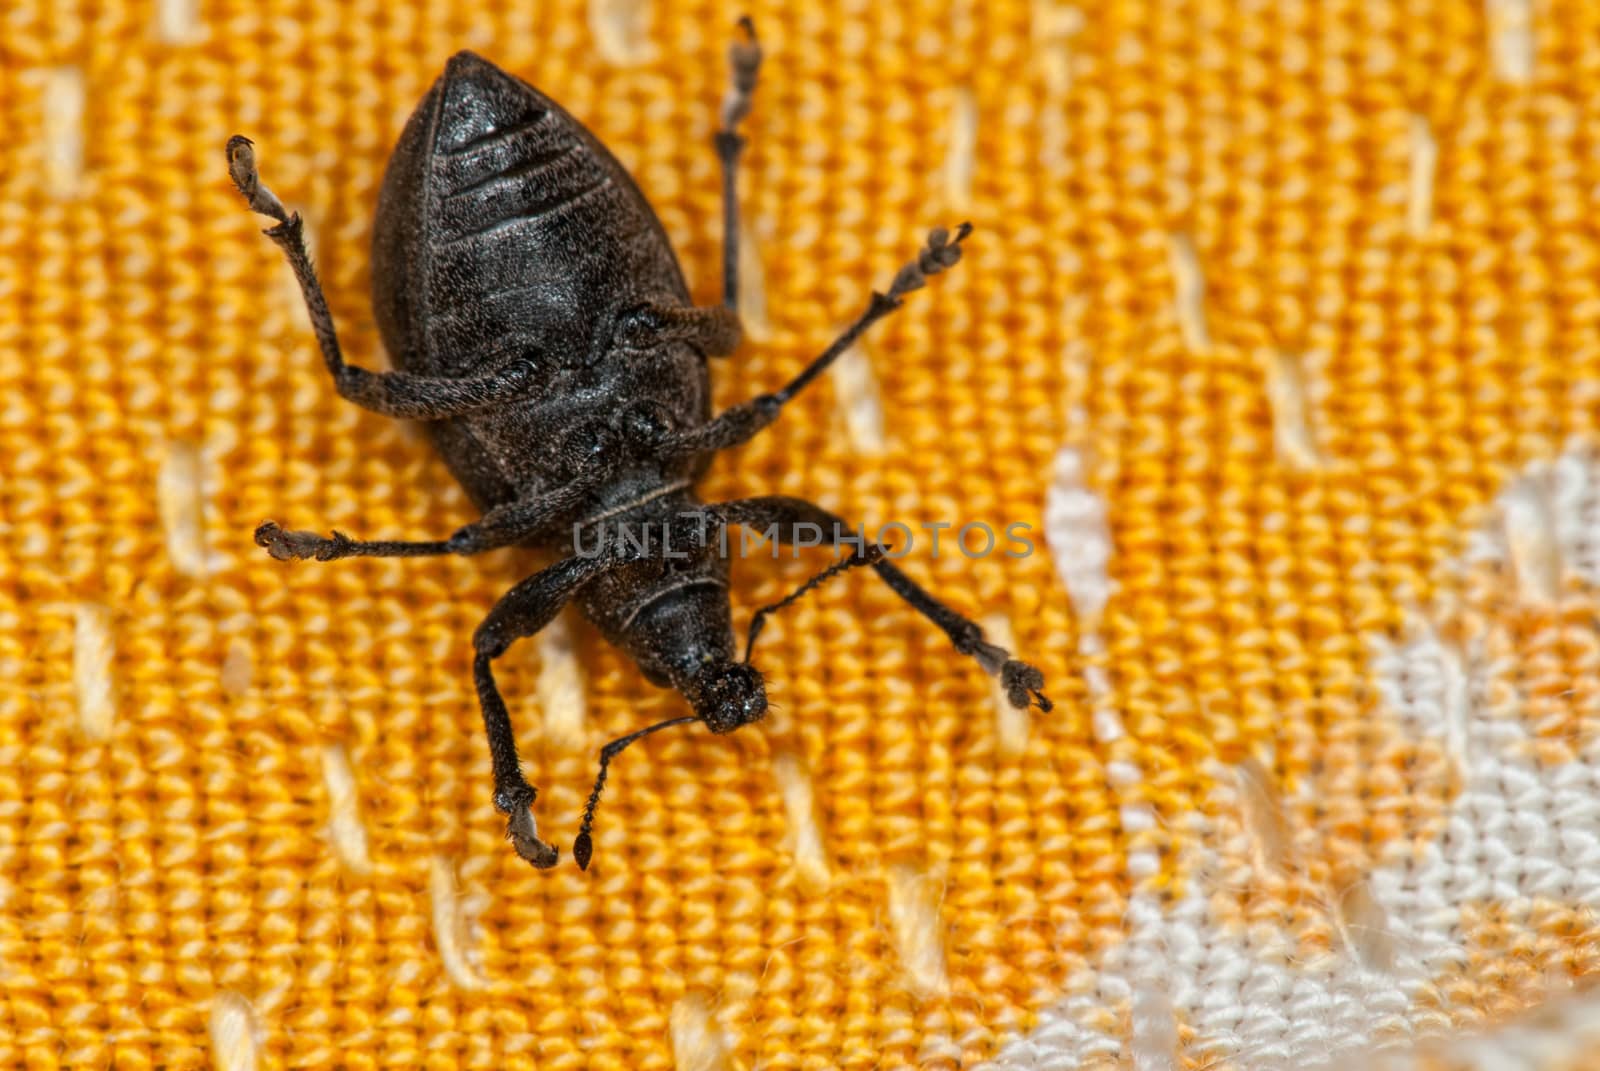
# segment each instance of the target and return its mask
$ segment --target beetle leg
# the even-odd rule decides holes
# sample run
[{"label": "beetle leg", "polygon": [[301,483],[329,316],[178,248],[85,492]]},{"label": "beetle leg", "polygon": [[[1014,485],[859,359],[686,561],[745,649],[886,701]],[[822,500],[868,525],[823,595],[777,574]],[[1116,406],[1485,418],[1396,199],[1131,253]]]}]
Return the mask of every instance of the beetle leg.
[{"label": "beetle leg", "polygon": [[568,483],[527,501],[514,501],[490,510],[478,521],[460,528],[444,541],[359,541],[335,530],[329,538],[313,532],[285,530],[271,520],[259,525],[254,534],[254,542],[279,561],[292,559],[326,561],[355,557],[404,557],[475,554],[524,541],[552,531],[612,469],[606,462],[595,462]]},{"label": "beetle leg", "polygon": [[902,306],[904,295],[925,285],[927,277],[947,270],[961,259],[961,242],[971,233],[971,225],[963,222],[953,235],[942,227],[933,230],[918,257],[901,268],[887,293],[874,292],[867,310],[820,355],[784,388],[730,407],[705,424],[673,436],[663,446],[665,457],[698,454],[743,444],[774,421],[784,405],[822,373],[874,324]]},{"label": "beetle leg", "polygon": [[707,356],[725,356],[735,351],[742,340],[742,327],[736,313],[722,306],[690,306],[649,303],[632,309],[611,337],[611,346],[616,349],[651,349],[666,341],[682,340],[694,346]]},{"label": "beetle leg", "polygon": [[[990,674],[999,676],[1012,705],[1020,709],[1032,704],[1044,711],[1052,710],[1052,703],[1043,693],[1044,677],[1033,665],[1012,658],[1009,651],[986,641],[979,625],[944,605],[887,559],[879,558],[870,565],[894,592],[946,633],[958,651],[972,657]],[[802,531],[816,534],[822,545],[858,544],[860,538],[840,517],[806,500],[787,496],[763,496],[712,505],[708,509],[727,523],[755,528],[782,544],[817,545],[800,538]]]},{"label": "beetle leg", "polygon": [[737,162],[747,140],[736,132],[738,124],[749,112],[762,54],[752,21],[746,15],[737,22],[743,36],[730,47],[731,81],[721,106],[720,125],[713,142],[722,168],[723,230],[723,305],[730,310],[736,310],[738,290],[738,242],[739,220],[737,189]]},{"label": "beetle leg", "polygon": [[457,379],[416,375],[403,372],[378,373],[345,363],[329,308],[305,246],[301,216],[287,212],[281,201],[260,182],[251,141],[237,134],[229,139],[226,149],[231,177],[253,210],[277,220],[277,225],[264,232],[284,253],[298,281],[322,355],[340,396],[371,411],[397,418],[426,420],[447,418],[491,406],[523,394],[537,383],[533,363],[521,358],[485,375]]},{"label": "beetle leg", "polygon": [[559,859],[558,848],[540,839],[530,806],[538,794],[522,773],[509,713],[493,677],[491,665],[515,640],[531,636],[549,624],[581,587],[615,563],[615,559],[598,556],[593,558],[573,557],[559,562],[522,581],[496,603],[474,634],[474,676],[492,759],[495,808],[508,816],[507,835],[519,856],[539,869],[553,867]]}]

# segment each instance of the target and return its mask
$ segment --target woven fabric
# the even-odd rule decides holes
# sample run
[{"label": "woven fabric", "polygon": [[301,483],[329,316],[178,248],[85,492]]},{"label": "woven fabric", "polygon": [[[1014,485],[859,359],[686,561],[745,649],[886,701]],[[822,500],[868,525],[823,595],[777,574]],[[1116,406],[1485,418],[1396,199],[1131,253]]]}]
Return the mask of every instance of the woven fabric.
[{"label": "woven fabric", "polygon": [[[720,213],[713,134],[736,10],[719,3],[341,0],[10,0],[0,21],[0,1067],[662,1069],[1303,1067],[1380,1046],[1404,1066],[1579,1066],[1591,1050],[1592,996],[1559,996],[1596,967],[1600,866],[1600,9],[1586,3],[1103,3],[943,0],[751,5],[768,56],[746,133],[746,346],[712,368],[719,405],[780,385],[863,307],[935,224],[975,223],[966,255],[705,480],[705,495],[802,494],[867,525],[911,525],[907,570],[1046,671],[1054,712],[1017,717],[976,667],[867,572],[838,579],[772,620],[759,654],[776,710],[727,739],[688,729],[639,743],[614,765],[590,870],[532,871],[504,843],[470,671],[470,633],[498,596],[540,563],[519,551],[466,559],[278,564],[249,539],[261,520],[373,538],[442,538],[474,515],[422,434],[339,401],[320,363],[293,277],[225,176],[226,136],[254,138],[266,182],[301,214],[351,361],[385,366],[368,298],[370,225],[385,158],[406,117],[454,50],[471,47],[548,92],[613,148],[656,206],[700,302],[718,300]],[[579,622],[564,620],[499,663],[544,832],[568,846],[604,740],[685,710]],[[1031,555],[932,553],[925,523],[1031,524]],[[735,620],[792,590],[825,557],[738,562]]]}]

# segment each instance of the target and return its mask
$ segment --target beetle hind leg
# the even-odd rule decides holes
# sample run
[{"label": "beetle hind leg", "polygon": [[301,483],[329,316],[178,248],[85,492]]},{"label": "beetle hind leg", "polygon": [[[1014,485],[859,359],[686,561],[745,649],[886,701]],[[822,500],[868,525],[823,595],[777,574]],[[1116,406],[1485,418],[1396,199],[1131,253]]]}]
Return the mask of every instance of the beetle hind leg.
[{"label": "beetle hind leg", "polygon": [[[975,659],[988,674],[998,677],[1010,703],[1020,709],[1033,705],[1048,713],[1054,703],[1043,693],[1045,682],[1042,672],[1029,663],[1013,658],[1008,650],[987,641],[980,626],[939,601],[890,561],[875,555],[869,564],[895,593],[948,635],[956,650]],[[707,508],[724,522],[759,529],[783,545],[836,545],[857,543],[861,539],[840,517],[806,500],[787,496],[766,496],[721,503]]]}]

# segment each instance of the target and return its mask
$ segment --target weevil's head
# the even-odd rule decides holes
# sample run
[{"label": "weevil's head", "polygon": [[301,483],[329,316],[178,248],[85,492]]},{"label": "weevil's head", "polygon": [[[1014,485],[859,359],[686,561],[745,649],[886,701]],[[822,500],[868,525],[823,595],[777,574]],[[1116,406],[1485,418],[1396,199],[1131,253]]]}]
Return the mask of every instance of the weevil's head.
[{"label": "weevil's head", "polygon": [[706,663],[687,680],[681,689],[707,727],[715,733],[726,733],[761,719],[769,708],[762,674],[748,663],[717,659]]}]

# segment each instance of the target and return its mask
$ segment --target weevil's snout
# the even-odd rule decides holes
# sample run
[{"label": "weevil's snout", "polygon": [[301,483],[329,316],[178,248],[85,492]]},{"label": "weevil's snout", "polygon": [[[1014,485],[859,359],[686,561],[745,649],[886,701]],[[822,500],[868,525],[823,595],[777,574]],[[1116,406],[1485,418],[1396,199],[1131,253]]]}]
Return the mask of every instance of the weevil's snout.
[{"label": "weevil's snout", "polygon": [[763,676],[754,667],[742,662],[723,661],[709,663],[694,676],[686,692],[699,718],[715,733],[726,733],[761,719],[768,709]]}]

